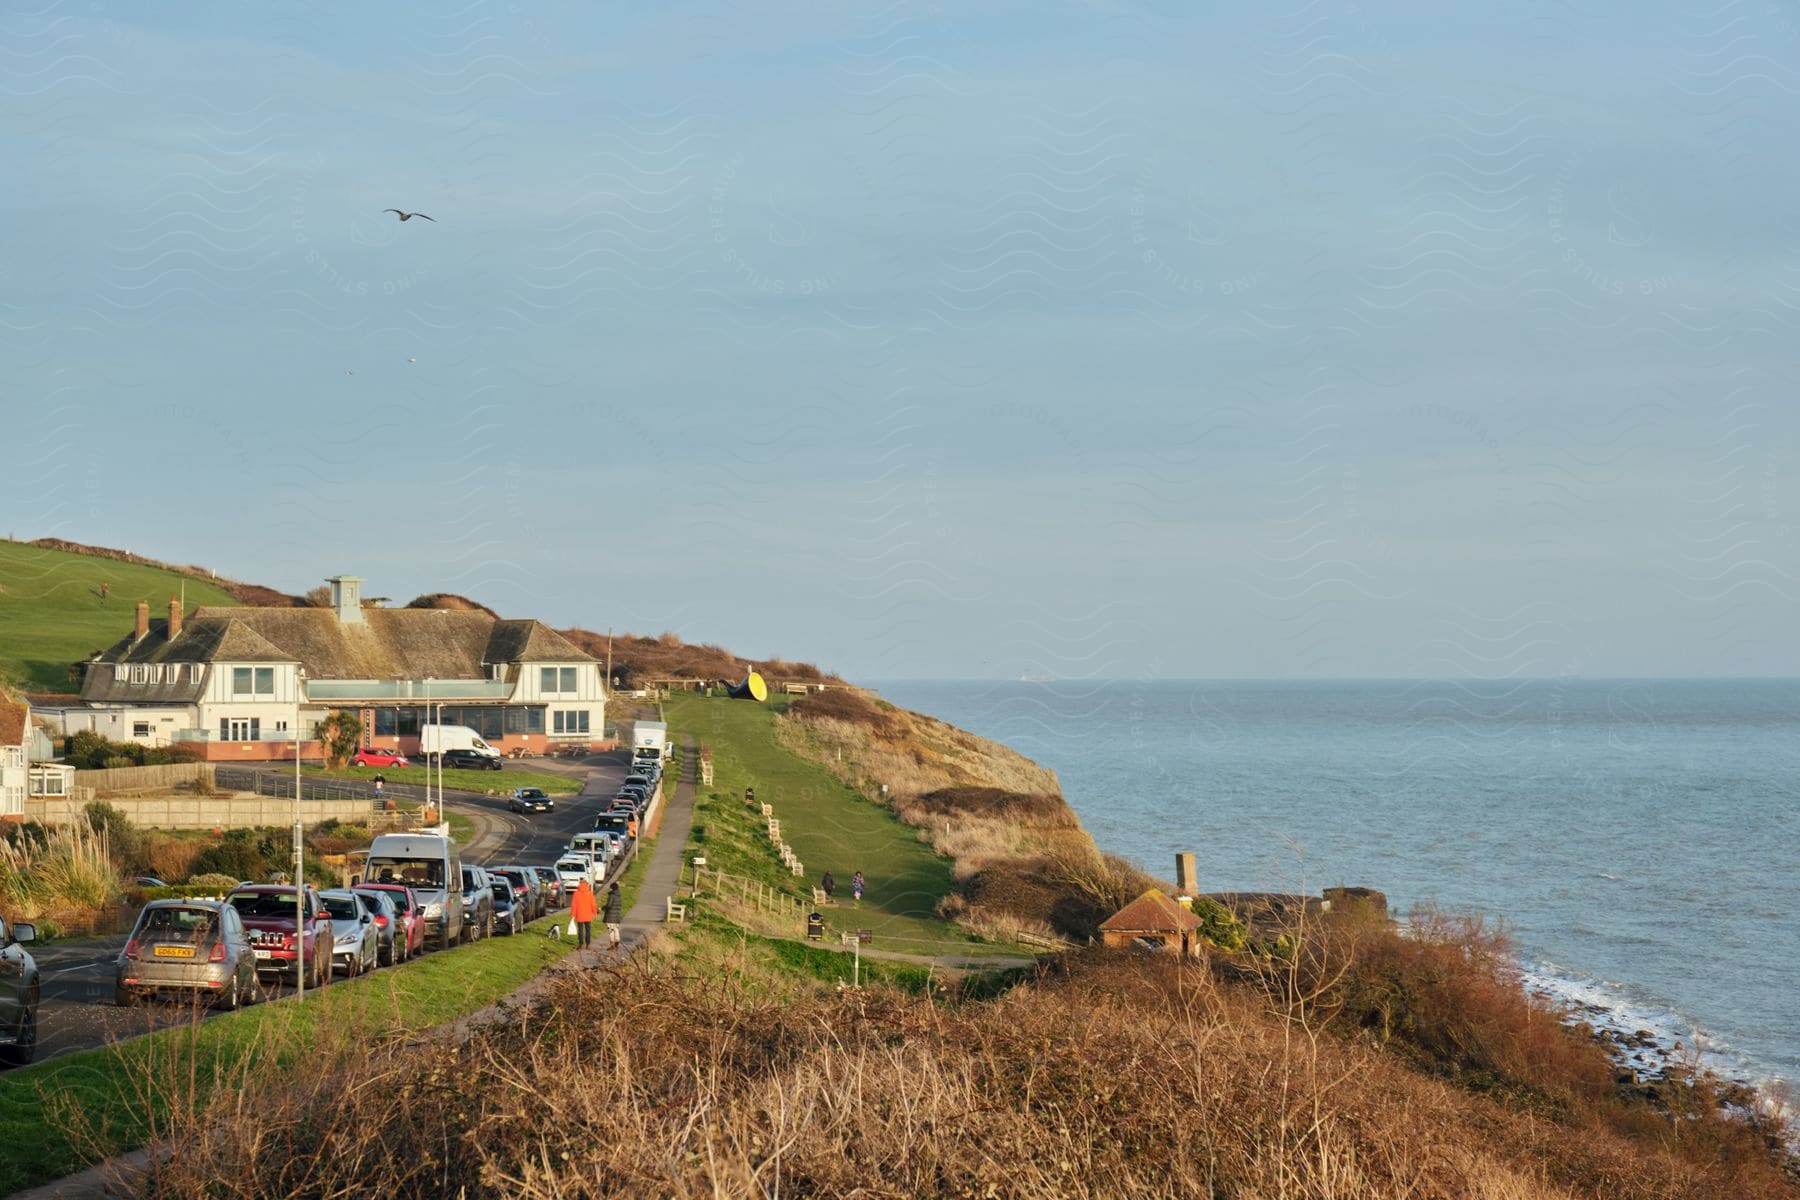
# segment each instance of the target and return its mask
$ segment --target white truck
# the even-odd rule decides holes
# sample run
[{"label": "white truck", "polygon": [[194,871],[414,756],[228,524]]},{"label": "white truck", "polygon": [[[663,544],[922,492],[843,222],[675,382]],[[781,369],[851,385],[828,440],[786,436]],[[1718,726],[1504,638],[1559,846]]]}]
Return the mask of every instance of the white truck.
[{"label": "white truck", "polygon": [[633,761],[659,761],[668,759],[671,754],[666,723],[639,720],[633,723]]},{"label": "white truck", "polygon": [[420,727],[420,754],[427,757],[453,750],[468,750],[497,760],[502,757],[500,752],[487,743],[470,727],[460,725],[424,724]]}]

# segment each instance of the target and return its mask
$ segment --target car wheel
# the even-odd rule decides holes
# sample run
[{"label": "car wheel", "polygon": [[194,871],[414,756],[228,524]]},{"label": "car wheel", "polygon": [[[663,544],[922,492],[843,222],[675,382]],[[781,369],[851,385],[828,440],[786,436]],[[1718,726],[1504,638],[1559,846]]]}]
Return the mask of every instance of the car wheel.
[{"label": "car wheel", "polygon": [[122,1008],[130,1008],[136,1005],[139,996],[131,989],[123,984],[115,986],[115,1006]]},{"label": "car wheel", "polygon": [[0,1060],[11,1066],[22,1066],[31,1062],[35,1056],[37,1041],[37,998],[34,994],[21,1014],[14,1044],[0,1051]]}]

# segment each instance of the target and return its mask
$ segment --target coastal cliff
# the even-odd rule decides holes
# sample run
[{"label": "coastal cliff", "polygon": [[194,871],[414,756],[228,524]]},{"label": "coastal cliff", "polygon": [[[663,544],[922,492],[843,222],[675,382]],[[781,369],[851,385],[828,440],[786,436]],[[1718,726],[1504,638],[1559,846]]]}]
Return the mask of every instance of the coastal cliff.
[{"label": "coastal cliff", "polygon": [[1124,860],[1101,852],[1066,801],[1055,774],[1010,748],[928,716],[899,708],[864,690],[844,687],[811,694],[792,703],[774,725],[779,743],[798,756],[817,763],[873,801],[884,803],[934,850],[952,860],[955,890],[940,906],[939,913],[978,933],[1029,934],[1086,943],[1102,920],[1156,881]]}]

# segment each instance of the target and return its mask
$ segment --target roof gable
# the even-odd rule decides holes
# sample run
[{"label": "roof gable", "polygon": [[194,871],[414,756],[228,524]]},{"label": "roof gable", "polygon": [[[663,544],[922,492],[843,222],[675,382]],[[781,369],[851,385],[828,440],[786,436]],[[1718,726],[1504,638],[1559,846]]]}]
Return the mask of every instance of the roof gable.
[{"label": "roof gable", "polygon": [[1183,932],[1201,929],[1201,920],[1157,888],[1151,888],[1099,925],[1102,931],[1133,933],[1168,932]]},{"label": "roof gable", "polygon": [[536,620],[501,620],[495,622],[485,656],[488,663],[553,662],[593,662],[597,660],[551,628]]},{"label": "roof gable", "polygon": [[26,744],[29,721],[29,705],[22,702],[0,699],[0,745],[9,746],[20,746]]}]

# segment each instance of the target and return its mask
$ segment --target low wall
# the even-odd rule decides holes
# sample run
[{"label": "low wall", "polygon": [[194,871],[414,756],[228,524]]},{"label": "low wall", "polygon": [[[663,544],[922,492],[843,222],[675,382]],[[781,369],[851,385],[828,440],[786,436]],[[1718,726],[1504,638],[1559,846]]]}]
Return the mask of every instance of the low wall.
[{"label": "low wall", "polygon": [[90,788],[99,793],[142,791],[168,791],[180,786],[200,782],[210,789],[214,783],[214,769],[206,763],[194,762],[92,770],[77,770],[74,776],[75,786]]},{"label": "low wall", "polygon": [[[237,796],[221,798],[182,797],[114,798],[107,801],[135,824],[155,829],[225,829],[270,826],[287,827],[293,823],[294,800],[260,796]],[[310,825],[330,819],[367,825],[374,814],[367,799],[308,799],[302,805],[303,820]],[[25,801],[24,820],[53,824],[67,823],[81,809],[62,799],[30,798]]]}]

